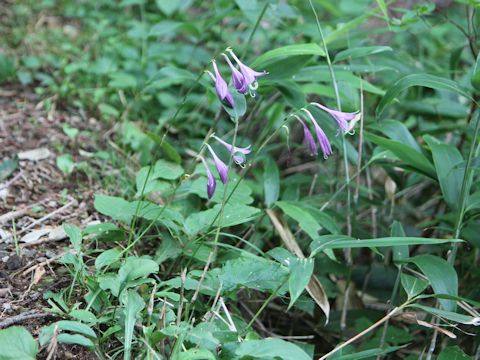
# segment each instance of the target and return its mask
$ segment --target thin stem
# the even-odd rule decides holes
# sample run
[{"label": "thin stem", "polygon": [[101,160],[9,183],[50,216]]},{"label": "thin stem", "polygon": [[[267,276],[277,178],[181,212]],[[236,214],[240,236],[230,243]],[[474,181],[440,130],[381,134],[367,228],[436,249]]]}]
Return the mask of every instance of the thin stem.
[{"label": "thin stem", "polygon": [[252,41],[254,36],[265,13],[269,5],[269,2],[267,1],[261,11],[251,32],[242,53],[241,59],[245,58],[246,53],[250,47]]}]

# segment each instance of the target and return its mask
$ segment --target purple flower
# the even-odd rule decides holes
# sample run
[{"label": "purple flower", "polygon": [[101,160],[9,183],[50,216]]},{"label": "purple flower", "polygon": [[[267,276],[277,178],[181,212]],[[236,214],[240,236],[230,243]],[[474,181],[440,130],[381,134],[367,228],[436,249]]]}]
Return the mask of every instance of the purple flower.
[{"label": "purple flower", "polygon": [[[358,112],[350,113],[333,110],[318,103],[311,102],[311,104],[329,113],[336,121],[338,125],[342,132],[347,133],[353,128],[353,126],[360,117],[360,113]],[[352,121],[352,124],[349,123]]]},{"label": "purple flower", "polygon": [[220,73],[216,64],[215,60],[212,60],[212,64],[215,72],[215,77],[211,72],[207,72],[215,83],[215,87],[217,95],[221,102],[230,108],[234,108],[234,100],[228,88],[226,81],[222,77]]},{"label": "purple flower", "polygon": [[232,72],[232,82],[234,86],[238,92],[244,94],[246,93],[248,89],[248,85],[244,76],[232,63],[229,58],[226,54],[222,53],[222,54],[225,58]]},{"label": "purple flower", "polygon": [[[236,164],[241,166],[242,165],[243,165],[245,161],[245,157],[243,155],[248,155],[251,151],[251,145],[248,146],[244,148],[234,146],[226,142],[220,138],[214,135],[212,136],[219,142],[232,154],[234,154],[233,159]],[[235,155],[235,154],[239,154],[237,153],[243,154],[241,155]]]},{"label": "purple flower", "polygon": [[218,173],[223,184],[226,184],[228,180],[228,168],[226,164],[218,157],[209,144],[206,144],[207,147],[214,160],[215,165]]},{"label": "purple flower", "polygon": [[302,110],[306,112],[308,116],[315,126],[316,136],[325,159],[333,153],[331,147],[330,143],[326,135],[314,118],[310,111],[304,108]]},{"label": "purple flower", "polygon": [[305,142],[309,149],[312,156],[314,155],[318,155],[317,147],[313,137],[308,127],[302,120],[299,116],[295,115],[293,116],[302,124],[304,133],[304,138]]},{"label": "purple flower", "polygon": [[263,76],[268,74],[268,72],[257,72],[241,62],[235,54],[231,48],[227,48],[227,52],[228,50],[238,65],[240,69],[241,74],[244,76],[247,86],[254,90],[258,87],[256,80],[257,77]]},{"label": "purple flower", "polygon": [[203,158],[200,157],[200,158],[204,165],[206,170],[207,176],[207,191],[208,199],[210,199],[213,197],[216,187],[216,181],[214,176],[211,171],[206,162]]}]

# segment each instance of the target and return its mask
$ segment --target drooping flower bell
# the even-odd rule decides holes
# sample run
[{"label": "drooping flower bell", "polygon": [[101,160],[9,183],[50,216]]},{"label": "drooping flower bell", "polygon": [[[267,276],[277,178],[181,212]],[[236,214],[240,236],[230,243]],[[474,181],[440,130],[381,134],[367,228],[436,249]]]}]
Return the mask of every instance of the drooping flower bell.
[{"label": "drooping flower bell", "polygon": [[322,151],[323,155],[325,159],[333,153],[332,150],[330,143],[326,135],[317,122],[314,118],[310,111],[304,108],[302,110],[306,113],[314,125],[317,138],[320,147]]},{"label": "drooping flower bell", "polygon": [[[251,145],[248,146],[243,148],[241,147],[234,146],[226,142],[220,138],[214,135],[212,137],[214,138],[224,146],[229,152],[229,153],[233,154],[233,159],[236,164],[242,166],[245,162],[245,156],[243,155],[248,155],[251,151]],[[240,154],[242,155],[237,155]]]},{"label": "drooping flower bell", "polygon": [[229,90],[226,82],[221,75],[216,64],[215,60],[212,60],[212,64],[214,69],[215,75],[213,75],[210,71],[206,71],[215,83],[215,87],[217,95],[220,101],[232,109],[235,105],[233,97]]},{"label": "drooping flower bell", "polygon": [[304,138],[305,142],[309,149],[311,155],[318,155],[318,152],[316,144],[310,130],[303,120],[298,116],[296,115],[292,115],[302,124],[304,133]]},{"label": "drooping flower bell", "polygon": [[311,104],[325,111],[331,115],[336,121],[340,129],[344,133],[349,133],[352,129],[355,124],[361,116],[361,112],[357,112],[351,113],[343,112],[331,109],[323,105],[318,103],[312,102]]},{"label": "drooping flower bell", "polygon": [[216,181],[214,176],[204,158],[200,157],[201,160],[206,170],[207,176],[207,191],[208,199],[210,199],[213,197],[216,187]]},{"label": "drooping flower bell", "polygon": [[216,154],[209,144],[205,144],[213,158],[215,165],[216,168],[220,178],[223,184],[226,184],[228,180],[228,167]]},{"label": "drooping flower bell", "polygon": [[241,73],[244,77],[247,85],[250,89],[255,90],[258,88],[257,77],[263,76],[268,74],[269,73],[265,71],[261,72],[258,72],[249,67],[241,62],[235,54],[231,48],[227,48],[226,51],[230,52],[230,53],[238,65]]},{"label": "drooping flower bell", "polygon": [[232,82],[236,90],[240,93],[245,94],[248,90],[248,85],[244,76],[232,63],[228,56],[226,54],[222,53],[230,68],[232,73]]}]

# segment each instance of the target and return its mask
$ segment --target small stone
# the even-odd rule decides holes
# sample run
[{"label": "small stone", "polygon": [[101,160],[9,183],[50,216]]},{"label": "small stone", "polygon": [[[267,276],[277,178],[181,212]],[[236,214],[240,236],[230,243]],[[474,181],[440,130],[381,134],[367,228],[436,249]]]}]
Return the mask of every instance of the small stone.
[{"label": "small stone", "polygon": [[16,270],[22,266],[22,260],[18,255],[14,254],[9,257],[6,263],[6,266],[8,270]]}]

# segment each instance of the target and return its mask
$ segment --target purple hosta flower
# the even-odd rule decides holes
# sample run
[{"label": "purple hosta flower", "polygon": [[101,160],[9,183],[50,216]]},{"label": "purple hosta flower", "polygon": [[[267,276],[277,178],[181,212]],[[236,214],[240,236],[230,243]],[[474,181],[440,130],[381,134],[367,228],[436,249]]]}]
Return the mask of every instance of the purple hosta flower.
[{"label": "purple hosta flower", "polygon": [[218,157],[209,144],[206,144],[207,147],[214,160],[215,165],[218,173],[223,184],[226,184],[228,180],[228,168],[226,164]]},{"label": "purple hosta flower", "polygon": [[234,86],[238,92],[244,94],[246,93],[248,89],[248,85],[244,76],[232,63],[229,58],[226,54],[222,53],[222,54],[225,58],[232,72],[232,82]]},{"label": "purple hosta flower", "polygon": [[300,117],[296,115],[293,116],[302,124],[304,133],[304,139],[309,149],[312,156],[314,155],[318,155],[317,147],[313,137],[308,127]]},{"label": "purple hosta flower", "polygon": [[200,158],[204,165],[206,170],[207,176],[207,191],[208,199],[210,199],[213,197],[216,187],[216,182],[215,178],[208,165],[204,159],[200,157]]},{"label": "purple hosta flower", "polygon": [[257,72],[241,62],[230,47],[226,49],[230,53],[238,65],[241,73],[244,77],[247,85],[250,89],[255,90],[257,89],[258,85],[256,81],[257,76],[258,77],[263,76],[268,74],[268,72]]},{"label": "purple hosta flower", "polygon": [[[245,155],[249,154],[251,151],[251,145],[248,146],[244,148],[234,146],[226,142],[218,137],[214,135],[212,136],[218,141],[232,154],[233,154],[233,159],[236,164],[241,166],[244,164],[245,160]],[[242,154],[240,155],[234,155],[236,154]]]},{"label": "purple hosta flower", "polygon": [[308,116],[313,123],[315,127],[316,136],[325,159],[333,153],[331,147],[330,143],[326,135],[317,122],[314,118],[310,111],[304,108],[302,110],[307,113]]},{"label": "purple hosta flower", "polygon": [[359,112],[350,113],[333,110],[329,108],[318,103],[311,102],[311,104],[329,113],[336,121],[339,127],[343,133],[349,133],[352,129],[356,122],[357,122],[361,115]]},{"label": "purple hosta flower", "polygon": [[214,69],[215,75],[208,71],[207,72],[212,79],[215,83],[215,87],[217,95],[221,102],[230,108],[234,108],[234,100],[232,95],[229,90],[226,82],[221,75],[216,64],[215,60],[212,60],[212,64]]}]

